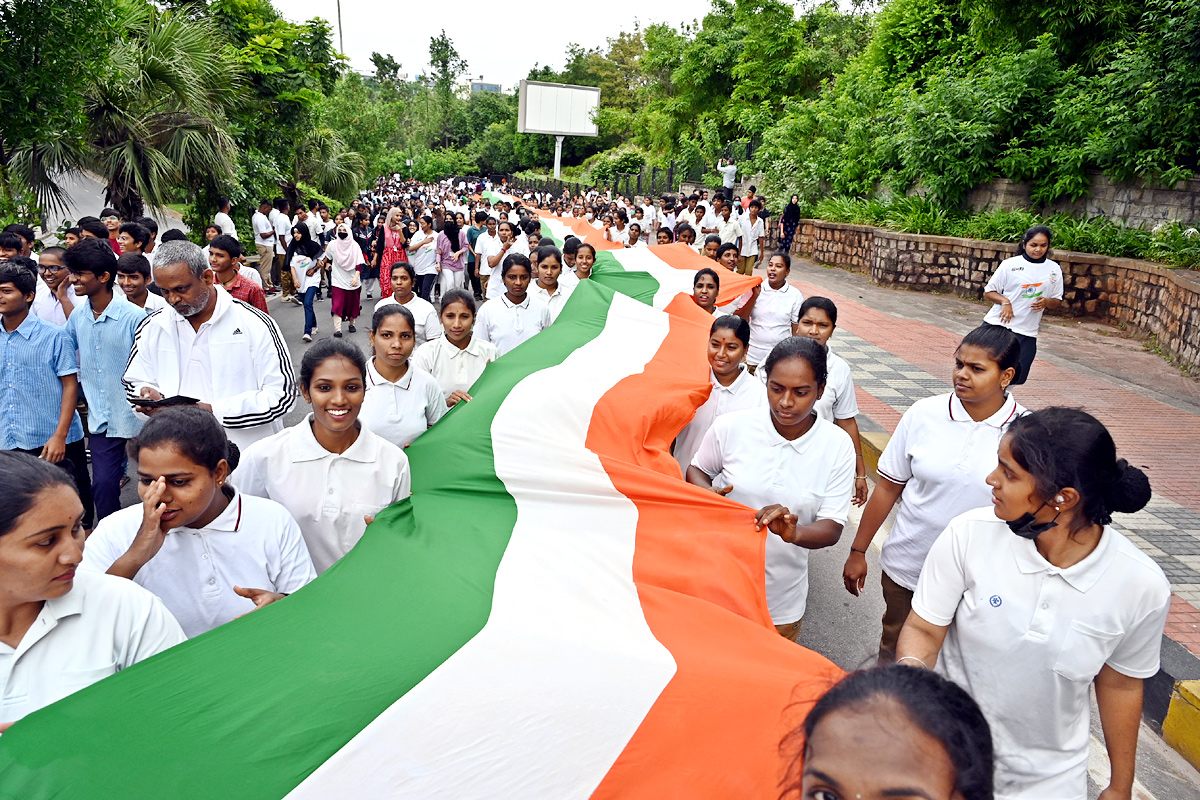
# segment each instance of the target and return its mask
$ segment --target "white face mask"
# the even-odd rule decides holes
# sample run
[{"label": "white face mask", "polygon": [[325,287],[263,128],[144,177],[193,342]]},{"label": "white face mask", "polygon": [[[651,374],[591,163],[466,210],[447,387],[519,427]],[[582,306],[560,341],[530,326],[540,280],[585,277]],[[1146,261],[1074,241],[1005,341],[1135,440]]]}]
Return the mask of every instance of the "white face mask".
[{"label": "white face mask", "polygon": [[593,220],[594,216],[593,213],[589,212],[586,215],[586,219],[590,221]]}]

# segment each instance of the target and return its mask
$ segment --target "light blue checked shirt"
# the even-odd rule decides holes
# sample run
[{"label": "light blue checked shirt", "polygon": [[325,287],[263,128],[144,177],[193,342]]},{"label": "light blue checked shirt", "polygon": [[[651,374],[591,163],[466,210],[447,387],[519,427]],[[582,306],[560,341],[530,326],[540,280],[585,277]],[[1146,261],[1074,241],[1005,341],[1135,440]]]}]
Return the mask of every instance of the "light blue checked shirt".
[{"label": "light blue checked shirt", "polygon": [[122,379],[133,345],[136,328],[146,315],[146,311],[121,297],[114,297],[98,318],[93,314],[89,297],[83,300],[68,319],[65,328],[78,352],[81,383],[88,403],[88,427],[90,432],[114,438],[133,438],[143,425],[126,400]]},{"label": "light blue checked shirt", "polygon": [[[70,337],[64,329],[43,320],[30,313],[17,329],[10,333],[0,324],[0,449],[34,450],[42,448],[55,432],[61,408],[63,391],[60,377],[78,373],[75,349]],[[75,411],[67,438],[68,444],[84,437],[79,415]]]}]

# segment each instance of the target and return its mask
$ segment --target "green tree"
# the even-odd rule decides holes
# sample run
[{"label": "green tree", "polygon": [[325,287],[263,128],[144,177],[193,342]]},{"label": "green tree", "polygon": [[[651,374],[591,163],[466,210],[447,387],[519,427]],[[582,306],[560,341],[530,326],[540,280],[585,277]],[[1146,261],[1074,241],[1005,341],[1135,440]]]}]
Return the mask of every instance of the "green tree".
[{"label": "green tree", "polygon": [[[110,16],[105,13],[107,4],[98,0],[24,0],[0,3],[0,107],[6,111],[0,114],[0,218],[13,218],[18,214],[17,200],[33,189],[37,206],[45,209],[62,207],[65,201],[54,176],[78,162],[83,154],[83,100],[86,89],[106,66],[112,29]],[[24,217],[35,217],[34,209],[24,209]]]}]

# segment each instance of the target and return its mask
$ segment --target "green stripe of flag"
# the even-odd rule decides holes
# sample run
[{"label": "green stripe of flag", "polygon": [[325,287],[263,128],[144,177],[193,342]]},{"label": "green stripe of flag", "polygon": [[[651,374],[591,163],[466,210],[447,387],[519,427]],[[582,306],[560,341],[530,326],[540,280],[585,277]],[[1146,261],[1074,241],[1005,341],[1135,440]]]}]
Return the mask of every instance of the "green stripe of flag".
[{"label": "green stripe of flag", "polygon": [[22,720],[0,738],[0,798],[76,797],[90,800],[280,798],[476,634],[489,617],[496,571],[516,522],[516,505],[495,473],[490,434],[491,421],[513,386],[532,373],[559,364],[602,331],[613,293],[598,285],[576,291],[550,333],[537,336],[488,368],[472,390],[475,400],[460,404],[409,448],[415,496],[382,512],[355,549],[320,578],[291,597],[143,662]]},{"label": "green stripe of flag", "polygon": [[[651,306],[661,284],[650,274],[644,270],[630,269],[626,268],[620,255],[626,252],[622,250],[598,251],[591,278],[601,284]],[[563,243],[563,235],[566,230],[565,226],[553,225],[543,219],[541,223],[541,232],[543,237],[549,237],[560,249]]]}]

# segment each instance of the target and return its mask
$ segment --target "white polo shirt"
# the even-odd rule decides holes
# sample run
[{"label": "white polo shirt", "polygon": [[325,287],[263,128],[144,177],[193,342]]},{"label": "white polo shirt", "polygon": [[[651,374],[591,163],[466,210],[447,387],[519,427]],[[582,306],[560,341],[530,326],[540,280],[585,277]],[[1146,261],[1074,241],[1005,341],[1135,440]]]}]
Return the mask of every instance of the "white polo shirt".
[{"label": "white polo shirt", "polygon": [[759,238],[765,236],[765,224],[761,216],[751,226],[748,214],[738,220],[742,230],[742,236],[740,254],[743,257],[755,256],[759,255]]},{"label": "white polo shirt", "polygon": [[[550,293],[535,281],[530,284],[528,294],[546,304],[550,314],[551,324],[555,321],[569,298],[572,288],[565,287],[560,280],[554,293]],[[577,277],[575,286],[579,283]]]},{"label": "white polo shirt", "polygon": [[550,311],[546,304],[528,294],[520,304],[513,304],[504,292],[497,298],[486,302],[480,310],[474,330],[476,335],[485,341],[493,343],[501,356],[551,325]]},{"label": "white polo shirt", "polygon": [[1063,295],[1063,280],[1060,265],[1048,258],[1040,263],[1034,263],[1020,255],[1003,261],[985,286],[985,292],[998,292],[1009,300],[1012,306],[1013,317],[1007,324],[1000,320],[1002,305],[993,305],[985,317],[985,323],[1007,327],[1015,333],[1032,337],[1037,337],[1043,312],[1032,310],[1031,306],[1037,300],[1043,298],[1061,299]]},{"label": "white polo shirt", "polygon": [[439,385],[444,396],[449,397],[455,390],[468,391],[483,372],[488,363],[499,357],[495,345],[472,336],[465,349],[460,349],[443,336],[416,348],[410,359],[410,364],[428,373]]},{"label": "white polo shirt", "polygon": [[673,453],[684,475],[705,436],[716,418],[729,412],[752,408],[763,408],[767,406],[765,385],[743,368],[729,387],[721,386],[710,369],[711,390],[708,398],[697,410],[693,418],[676,437],[673,448]]},{"label": "white polo shirt", "polygon": [[[859,413],[851,371],[847,362],[827,348],[827,378],[824,393],[814,406],[814,410],[820,418],[831,422],[841,419],[852,419]],[[761,372],[765,383],[765,370]]]},{"label": "white polo shirt", "polygon": [[45,601],[39,614],[16,648],[0,642],[0,723],[13,722],[26,715],[185,640],[183,630],[157,597],[128,580],[79,569],[68,594]]},{"label": "white polo shirt", "polygon": [[[136,574],[134,581],[157,595],[191,638],[255,609],[253,602],[234,593],[234,585],[288,594],[296,591],[317,576],[297,523],[278,502],[235,492],[226,509],[208,526],[198,529],[183,527],[171,529],[158,553]],[[104,573],[130,548],[144,519],[141,503],[121,509],[100,521],[87,542],[81,567]]]},{"label": "white polo shirt", "polygon": [[[432,304],[414,293],[409,301],[401,304],[412,313],[415,325],[414,338],[417,347],[426,342],[442,336],[443,330],[437,311]],[[381,299],[375,305],[376,310],[387,305],[399,303],[395,294]]]},{"label": "white polo shirt", "polygon": [[229,480],[243,493],[275,500],[286,508],[299,525],[317,573],[321,574],[350,550],[361,538],[366,528],[365,515],[375,516],[384,508],[409,496],[411,475],[408,459],[400,448],[362,427],[356,440],[344,453],[329,452],[318,442],[312,431],[313,417],[311,412],[301,423],[251,445],[242,456],[240,464]]},{"label": "white polo shirt", "polygon": [[[847,521],[853,484],[855,462],[854,447],[845,432],[820,418],[806,434],[789,442],[775,430],[769,408],[763,407],[731,412],[715,419],[691,463],[711,477],[714,487],[734,486],[727,497],[756,510],[778,502],[797,516],[797,525],[807,525],[819,519],[831,519],[843,525]],[[788,543],[773,533],[766,538],[766,594],[773,623],[777,625],[794,623],[805,615],[808,586],[808,549]]]},{"label": "white polo shirt", "polygon": [[1063,570],[1043,559],[1034,542],[1014,535],[989,506],[959,514],[931,547],[913,599],[913,611],[935,625],[949,626],[935,669],[967,690],[979,704],[991,726],[996,758],[995,787],[998,800],[1036,800],[1086,797],[1089,741],[1089,686],[1104,665],[1132,678],[1148,679],[1158,671],[1161,639],[1170,603],[1170,585],[1158,566],[1117,531],[1106,526],[1096,549],[1081,562]]},{"label": "white polo shirt", "polygon": [[408,445],[440,419],[448,411],[440,385],[429,374],[409,362],[409,367],[404,376],[394,383],[383,377],[377,370],[373,358],[367,361],[367,390],[359,420],[374,433],[402,448]]},{"label": "white polo shirt", "polygon": [[799,321],[803,295],[794,285],[785,280],[783,286],[778,290],[771,288],[765,280],[760,286],[760,292],[750,313],[750,345],[747,352],[747,362],[756,366],[763,363],[775,345],[792,335],[792,326]]},{"label": "white polo shirt", "polygon": [[987,476],[996,466],[999,443],[1010,422],[1028,412],[1009,394],[1000,409],[985,421],[975,423],[955,394],[949,393],[918,400],[905,413],[880,457],[877,470],[882,477],[905,486],[896,519],[881,552],[881,568],[895,581],[909,590],[914,590],[929,548],[950,521],[959,514],[991,503],[991,489],[986,483]]}]

